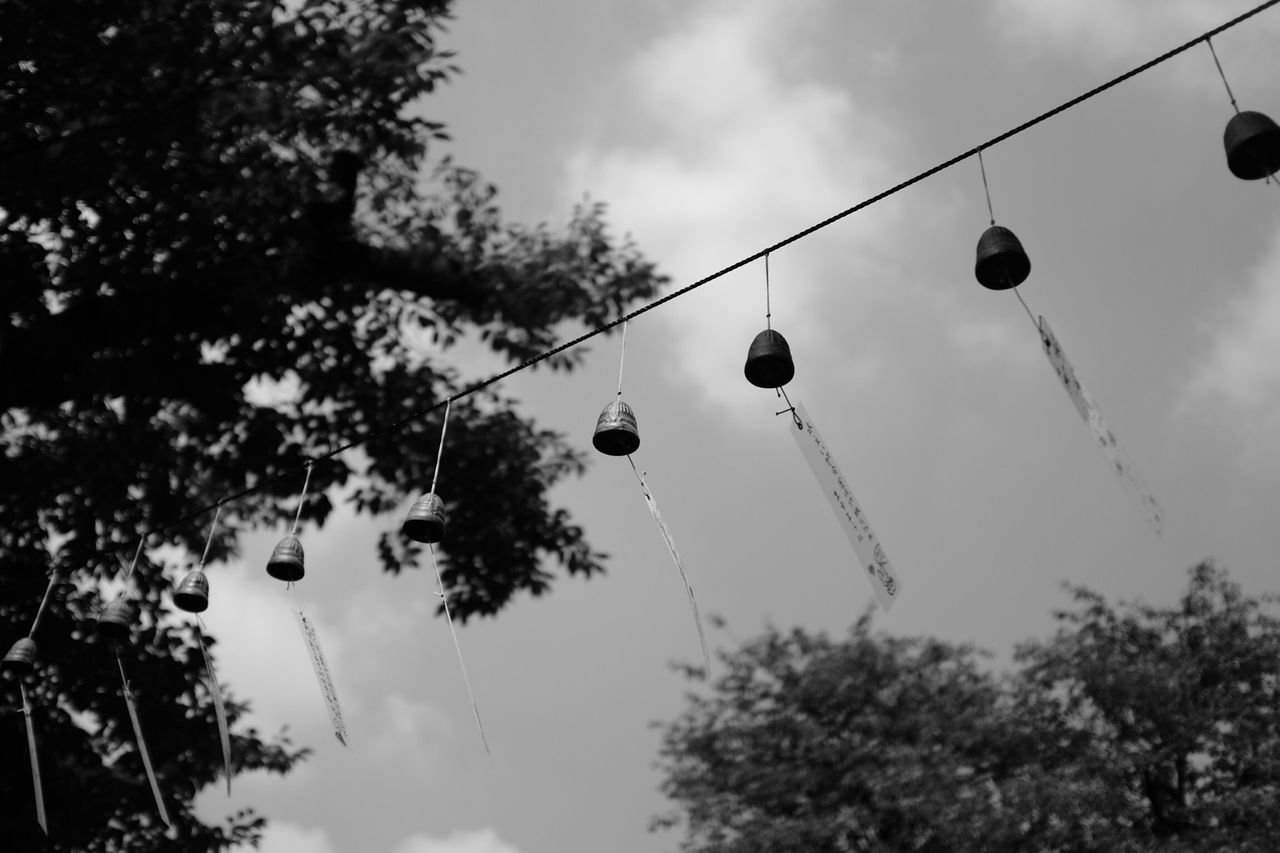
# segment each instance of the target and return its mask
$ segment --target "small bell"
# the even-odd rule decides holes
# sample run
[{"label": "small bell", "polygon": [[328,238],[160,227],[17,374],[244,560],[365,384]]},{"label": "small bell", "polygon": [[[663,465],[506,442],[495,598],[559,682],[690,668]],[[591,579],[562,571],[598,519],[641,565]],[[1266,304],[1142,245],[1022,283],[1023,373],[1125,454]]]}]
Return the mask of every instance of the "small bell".
[{"label": "small bell", "polygon": [[1004,290],[1019,286],[1030,274],[1030,260],[1018,239],[1011,230],[1002,226],[992,225],[981,236],[977,246],[975,273],[977,279],[983,286],[993,290]]},{"label": "small bell", "polygon": [[593,445],[599,452],[612,456],[626,456],[634,452],[640,444],[637,420],[631,407],[619,398],[609,403],[599,416],[593,437]]},{"label": "small bell", "polygon": [[275,547],[265,569],[271,577],[284,581],[291,582],[300,580],[305,574],[303,548],[299,539],[295,536],[290,535],[281,540]]},{"label": "small bell", "polygon": [[17,674],[27,674],[33,670],[36,653],[36,644],[29,636],[18,640],[13,644],[3,660],[4,667]]},{"label": "small bell", "polygon": [[174,592],[174,603],[181,609],[188,612],[199,613],[207,609],[209,604],[209,584],[205,573],[199,569],[194,569],[187,574]]},{"label": "small bell", "polygon": [[434,543],[442,540],[445,532],[446,518],[443,500],[433,492],[427,492],[416,500],[402,524],[402,533],[412,540],[423,543]]},{"label": "small bell", "polygon": [[754,386],[771,389],[782,387],[793,378],[795,369],[788,343],[781,334],[771,329],[766,329],[758,334],[750,345],[744,369],[744,373],[748,381]]},{"label": "small bell", "polygon": [[130,636],[133,623],[137,615],[136,609],[132,602],[122,597],[104,607],[97,620],[98,631],[105,638],[112,642],[127,641]]},{"label": "small bell", "polygon": [[1280,127],[1267,115],[1253,111],[1242,111],[1229,120],[1224,133],[1224,142],[1229,170],[1237,177],[1244,180],[1255,180],[1264,178],[1280,170]]}]

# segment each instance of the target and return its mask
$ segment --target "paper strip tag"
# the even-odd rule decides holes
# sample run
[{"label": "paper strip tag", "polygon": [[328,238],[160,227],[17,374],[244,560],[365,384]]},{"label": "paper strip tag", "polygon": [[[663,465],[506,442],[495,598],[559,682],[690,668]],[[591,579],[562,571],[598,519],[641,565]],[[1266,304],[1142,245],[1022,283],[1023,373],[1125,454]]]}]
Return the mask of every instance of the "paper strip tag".
[{"label": "paper strip tag", "polygon": [[152,791],[159,815],[166,826],[170,828],[171,822],[161,794],[157,779],[149,756],[139,719],[134,698],[123,665],[123,661],[118,651],[117,659],[122,679],[123,691],[128,711],[134,731],[140,757]]},{"label": "paper strip tag", "polygon": [[320,690],[330,718],[332,728],[336,738],[344,747],[348,746],[346,730],[335,687],[315,630],[313,624],[300,608],[294,608],[294,613],[305,644],[307,648]]},{"label": "paper strip tag", "polygon": [[34,796],[37,820],[43,832],[48,836],[48,827],[39,766],[37,744],[31,709],[24,684],[19,680],[19,685],[25,718]]},{"label": "paper strip tag", "polygon": [[709,680],[711,671],[710,658],[704,630],[695,598],[675,542],[663,520],[650,488],[642,476],[640,480],[645,500],[649,510],[668,549],[686,591],[699,638],[704,661],[704,676]]},{"label": "paper strip tag", "polygon": [[864,572],[881,607],[888,612],[902,589],[895,571],[831,454],[802,404],[796,399],[795,408],[800,424],[788,420],[788,429],[827,498],[845,534],[864,568]]},{"label": "paper strip tag", "polygon": [[1044,349],[1049,360],[1068,395],[1098,443],[1103,454],[1122,486],[1143,512],[1158,535],[1162,532],[1163,523],[1162,510],[1146,483],[1121,450],[1114,434],[1105,421],[1092,397],[1079,381],[1062,347],[1045,318],[1041,315],[1038,325]]},{"label": "paper strip tag", "polygon": [[209,683],[209,687],[213,701],[217,726],[223,754],[228,796],[230,796],[232,775],[231,766],[231,752],[227,717],[220,689],[215,673],[212,661],[208,653],[204,640],[202,627],[197,621],[197,636],[201,648]]}]

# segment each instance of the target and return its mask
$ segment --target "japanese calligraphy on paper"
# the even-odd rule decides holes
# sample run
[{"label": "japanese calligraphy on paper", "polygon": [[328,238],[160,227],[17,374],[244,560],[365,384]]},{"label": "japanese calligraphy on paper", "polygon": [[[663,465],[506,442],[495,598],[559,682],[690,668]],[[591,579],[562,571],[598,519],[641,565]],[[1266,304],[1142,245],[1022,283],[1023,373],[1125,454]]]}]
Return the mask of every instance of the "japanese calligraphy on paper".
[{"label": "japanese calligraphy on paper", "polygon": [[844,532],[862,565],[866,576],[881,607],[888,612],[901,590],[901,584],[881,545],[811,418],[800,402],[796,400],[795,407],[800,424],[789,421],[788,427],[801,452],[826,496]]}]

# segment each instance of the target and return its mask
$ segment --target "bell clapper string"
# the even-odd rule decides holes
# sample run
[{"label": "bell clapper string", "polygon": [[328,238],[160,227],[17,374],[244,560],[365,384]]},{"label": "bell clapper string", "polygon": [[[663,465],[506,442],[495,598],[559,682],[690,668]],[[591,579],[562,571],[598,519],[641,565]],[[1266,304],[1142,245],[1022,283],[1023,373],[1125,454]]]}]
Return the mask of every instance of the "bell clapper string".
[{"label": "bell clapper string", "polygon": [[1026,312],[1032,323],[1037,329],[1039,331],[1041,327],[1041,323],[1033,313],[1026,302],[1021,295],[1017,287],[1013,287],[1012,290]]},{"label": "bell clapper string", "polygon": [[653,499],[644,478],[645,475],[639,471],[633,460],[631,455],[627,453],[627,458],[642,488],[643,493],[647,499]]},{"label": "bell clapper string", "polygon": [[988,182],[981,148],[979,148],[977,153],[986,201],[989,213],[990,225],[994,226],[995,222]]},{"label": "bell clapper string", "polygon": [[478,729],[486,754],[491,754],[489,746],[474,693],[465,664],[456,630],[453,622],[449,605],[448,594],[443,583],[442,573],[439,568],[434,549],[434,543],[428,543],[429,550],[440,590],[435,594],[441,599],[455,648],[464,682],[472,706]]},{"label": "bell clapper string", "polygon": [[791,414],[793,421],[798,429],[803,429],[803,423],[798,414],[795,405],[790,401],[788,396],[783,388],[779,387],[776,390],[779,396],[787,403],[787,407],[779,411],[775,412],[776,416],[787,413]]}]

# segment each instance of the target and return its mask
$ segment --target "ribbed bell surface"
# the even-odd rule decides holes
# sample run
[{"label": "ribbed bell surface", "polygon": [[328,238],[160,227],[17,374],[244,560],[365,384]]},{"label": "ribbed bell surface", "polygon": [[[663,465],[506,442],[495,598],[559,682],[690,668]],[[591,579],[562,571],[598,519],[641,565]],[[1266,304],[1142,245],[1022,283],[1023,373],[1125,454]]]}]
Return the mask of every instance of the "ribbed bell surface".
[{"label": "ribbed bell surface", "polygon": [[1015,287],[1025,281],[1030,271],[1030,260],[1018,239],[1011,230],[1002,226],[992,225],[981,236],[977,245],[975,271],[976,278],[983,286],[993,290],[1005,290]]},{"label": "ribbed bell surface", "polygon": [[443,540],[447,520],[443,500],[435,493],[429,491],[416,500],[402,524],[402,533],[411,540],[423,543],[435,543]]},{"label": "ribbed bell surface", "polygon": [[1224,132],[1224,142],[1229,170],[1237,177],[1244,180],[1258,180],[1280,171],[1280,127],[1267,115],[1252,111],[1242,111],[1230,119]]},{"label": "ribbed bell surface", "polygon": [[209,584],[205,573],[199,569],[195,569],[187,574],[174,592],[174,604],[186,612],[199,613],[207,609],[209,604]]},{"label": "ribbed bell surface", "polygon": [[266,567],[267,573],[274,578],[288,582],[293,582],[302,578],[305,573],[303,548],[299,539],[295,536],[290,535],[281,540],[274,548]]},{"label": "ribbed bell surface", "polygon": [[608,404],[599,416],[592,441],[593,445],[599,452],[612,456],[626,456],[634,452],[640,444],[637,419],[631,407],[619,398]]},{"label": "ribbed bell surface", "polygon": [[31,638],[21,638],[13,644],[3,660],[5,668],[19,674],[25,674],[33,671],[36,654],[36,644]]},{"label": "ribbed bell surface", "polygon": [[98,632],[105,638],[113,642],[128,640],[131,634],[132,625],[137,615],[136,608],[132,602],[124,598],[119,598],[104,607],[98,618],[97,623]]},{"label": "ribbed bell surface", "polygon": [[744,373],[748,381],[754,386],[771,389],[782,387],[793,378],[795,370],[789,346],[784,337],[776,331],[767,329],[757,334],[750,345],[744,369]]}]

